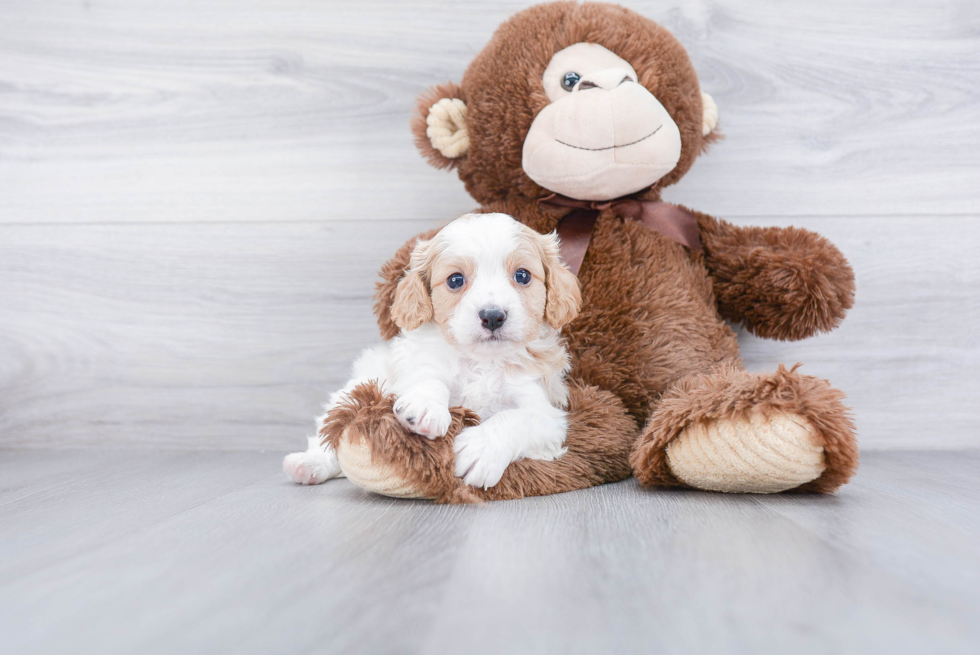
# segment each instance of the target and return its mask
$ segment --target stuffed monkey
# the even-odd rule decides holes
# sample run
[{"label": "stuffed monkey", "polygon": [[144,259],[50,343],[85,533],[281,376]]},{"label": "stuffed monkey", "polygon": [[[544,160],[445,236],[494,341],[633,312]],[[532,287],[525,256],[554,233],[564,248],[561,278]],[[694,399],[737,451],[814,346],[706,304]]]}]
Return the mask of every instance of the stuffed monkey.
[{"label": "stuffed monkey", "polygon": [[[479,418],[463,408],[454,408],[454,425],[447,438],[431,441],[404,432],[391,415],[391,401],[370,384],[360,388],[329,416],[320,434],[336,447],[345,474],[359,486],[381,493],[458,502],[517,497],[566,491],[635,476],[644,487],[687,487],[726,492],[834,491],[849,479],[859,462],[854,430],[841,394],[824,381],[781,366],[773,373],[749,373],[744,368],[730,321],[761,337],[794,341],[837,327],[854,300],[853,272],[842,254],[822,236],[800,229],[739,227],[701,213],[659,201],[663,188],[676,183],[717,137],[718,111],[710,96],[701,91],[693,66],[681,44],[662,26],[627,9],[611,4],[560,2],[529,7],[503,24],[466,70],[461,83],[440,84],[421,95],[413,128],[420,152],[436,167],[455,170],[482,211],[506,213],[539,232],[559,231],[566,263],[578,274],[583,300],[581,315],[564,329],[571,358],[568,453],[557,461],[516,461],[498,485],[488,490],[466,487],[453,473],[452,435]],[[414,238],[385,265],[375,304],[382,336],[389,339],[399,331],[389,312],[394,290],[406,267]]]}]

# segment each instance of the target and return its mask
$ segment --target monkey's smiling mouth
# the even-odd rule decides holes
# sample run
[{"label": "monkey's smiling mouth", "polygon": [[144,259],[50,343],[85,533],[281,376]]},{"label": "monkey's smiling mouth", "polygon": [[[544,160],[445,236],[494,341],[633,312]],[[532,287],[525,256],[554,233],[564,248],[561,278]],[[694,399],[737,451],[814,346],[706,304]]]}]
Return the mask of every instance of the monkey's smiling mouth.
[{"label": "monkey's smiling mouth", "polygon": [[567,143],[564,142],[556,138],[555,141],[568,147],[578,149],[590,151],[602,151],[630,146],[641,142],[655,135],[663,126],[662,124],[648,135],[629,143],[598,148],[588,148]]}]

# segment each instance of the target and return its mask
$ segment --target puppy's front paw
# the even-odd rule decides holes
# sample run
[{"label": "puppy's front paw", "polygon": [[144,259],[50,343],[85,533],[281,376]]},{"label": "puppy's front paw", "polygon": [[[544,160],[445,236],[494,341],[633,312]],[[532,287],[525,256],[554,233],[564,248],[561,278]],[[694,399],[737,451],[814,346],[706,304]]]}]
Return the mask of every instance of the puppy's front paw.
[{"label": "puppy's front paw", "polygon": [[447,403],[423,391],[410,390],[398,398],[394,405],[393,410],[397,419],[408,430],[417,434],[433,439],[444,436],[448,430],[451,422],[451,417]]},{"label": "puppy's front paw", "polygon": [[514,459],[506,447],[506,440],[485,423],[464,429],[454,440],[455,462],[455,475],[462,478],[466,484],[486,489],[498,483],[507,467]]}]

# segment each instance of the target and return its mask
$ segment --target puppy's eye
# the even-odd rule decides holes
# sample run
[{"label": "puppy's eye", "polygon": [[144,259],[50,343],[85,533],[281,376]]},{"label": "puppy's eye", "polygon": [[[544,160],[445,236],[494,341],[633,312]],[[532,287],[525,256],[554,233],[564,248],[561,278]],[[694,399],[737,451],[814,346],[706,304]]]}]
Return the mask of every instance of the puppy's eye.
[{"label": "puppy's eye", "polygon": [[447,279],[447,284],[450,289],[458,289],[462,287],[465,283],[465,277],[460,273],[452,273]]},{"label": "puppy's eye", "polygon": [[514,279],[518,284],[525,285],[529,284],[532,279],[530,273],[525,269],[521,268],[516,271],[514,275]]},{"label": "puppy's eye", "polygon": [[562,87],[565,91],[571,92],[576,84],[580,81],[581,77],[578,73],[574,72],[569,72],[564,75],[562,82]]}]

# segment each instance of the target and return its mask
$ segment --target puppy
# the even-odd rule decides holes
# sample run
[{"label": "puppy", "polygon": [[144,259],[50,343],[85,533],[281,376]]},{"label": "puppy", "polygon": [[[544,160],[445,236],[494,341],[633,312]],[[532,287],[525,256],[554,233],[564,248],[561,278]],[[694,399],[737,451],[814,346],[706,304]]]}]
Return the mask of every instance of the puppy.
[{"label": "puppy", "polygon": [[[396,395],[394,411],[400,423],[408,430],[431,440],[445,435],[450,425],[450,406],[465,406],[480,415],[481,424],[464,429],[454,440],[456,472],[467,484],[487,488],[497,484],[509,463],[524,458],[551,460],[564,454],[567,396],[565,377],[571,365],[559,331],[578,314],[581,301],[577,278],[560,262],[556,235],[541,235],[504,214],[468,214],[447,225],[430,240],[416,243],[407,272],[398,284],[391,313],[402,333],[389,342],[366,350],[353,366],[353,378],[328,400],[327,412],[358,384],[376,379],[385,392]],[[317,484],[342,473],[333,449],[312,436],[308,451],[289,455],[284,459],[284,471],[296,483]]]}]

